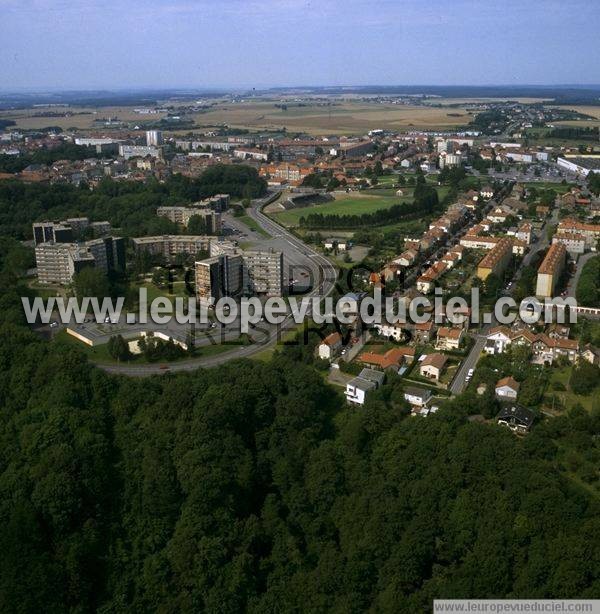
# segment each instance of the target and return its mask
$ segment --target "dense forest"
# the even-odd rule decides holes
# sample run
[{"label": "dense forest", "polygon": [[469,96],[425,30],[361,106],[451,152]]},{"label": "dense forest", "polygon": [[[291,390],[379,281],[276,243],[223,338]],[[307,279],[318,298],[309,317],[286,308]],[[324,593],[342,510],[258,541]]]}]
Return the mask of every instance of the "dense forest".
[{"label": "dense forest", "polygon": [[361,613],[366,611],[411,613],[428,611],[433,597],[597,597],[600,590],[600,520],[598,500],[599,414],[576,409],[561,418],[540,420],[528,437],[520,438],[496,425],[470,422],[468,413],[482,413],[488,398],[465,395],[447,403],[435,416],[411,418],[402,394],[402,379],[392,379],[359,408],[346,407],[339,392],[328,386],[312,360],[312,345],[283,345],[269,362],[242,360],[211,370],[136,379],[109,376],[87,362],[83,352],[72,346],[40,339],[23,324],[18,288],[14,283],[12,255],[1,258],[0,335],[0,611],[4,612],[320,612]]},{"label": "dense forest", "polygon": [[162,183],[152,179],[145,183],[104,179],[93,192],[85,185],[78,187],[68,184],[28,184],[15,180],[0,181],[0,235],[24,239],[32,236],[31,224],[35,221],[50,219],[62,219],[74,216],[87,216],[93,220],[107,220],[126,236],[177,233],[177,226],[165,218],[156,217],[156,209],[160,206],[185,204],[221,193],[228,193],[234,198],[254,198],[266,193],[266,182],[258,176],[256,169],[243,165],[216,165],[206,170],[198,179],[190,179],[177,174]]}]

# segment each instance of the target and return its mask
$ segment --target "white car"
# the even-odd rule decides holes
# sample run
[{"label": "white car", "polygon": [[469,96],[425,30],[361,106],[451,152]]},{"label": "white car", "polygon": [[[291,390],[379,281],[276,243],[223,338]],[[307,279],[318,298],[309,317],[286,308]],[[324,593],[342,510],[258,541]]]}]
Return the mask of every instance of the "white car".
[{"label": "white car", "polygon": [[55,321],[54,321],[50,323],[50,327],[53,328],[58,326],[58,323]]}]

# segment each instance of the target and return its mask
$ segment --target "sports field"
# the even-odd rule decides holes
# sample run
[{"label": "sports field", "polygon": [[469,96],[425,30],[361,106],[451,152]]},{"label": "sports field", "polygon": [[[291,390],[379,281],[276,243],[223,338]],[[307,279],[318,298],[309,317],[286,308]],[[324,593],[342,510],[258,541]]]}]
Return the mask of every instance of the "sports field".
[{"label": "sports field", "polygon": [[374,212],[376,210],[387,209],[394,205],[411,200],[412,196],[411,191],[405,191],[404,197],[390,196],[369,195],[362,193],[353,193],[336,196],[335,200],[328,203],[273,213],[274,219],[287,226],[297,226],[301,217],[305,217],[312,213],[320,213],[324,215],[342,215],[346,214],[355,215]]}]

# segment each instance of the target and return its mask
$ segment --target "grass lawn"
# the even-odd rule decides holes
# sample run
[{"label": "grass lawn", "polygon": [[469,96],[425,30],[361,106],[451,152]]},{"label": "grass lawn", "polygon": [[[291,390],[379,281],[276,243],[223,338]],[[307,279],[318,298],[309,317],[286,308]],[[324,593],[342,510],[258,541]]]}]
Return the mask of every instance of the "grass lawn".
[{"label": "grass lawn", "polygon": [[552,189],[559,194],[563,194],[570,190],[573,184],[567,184],[539,181],[541,182],[528,182],[524,183],[524,187],[531,188],[533,187],[539,190],[545,190]]},{"label": "grass lawn", "polygon": [[[551,376],[546,389],[546,393],[543,404],[545,408],[552,410],[552,396],[556,396],[560,401],[565,410],[572,408],[577,403],[581,404],[587,411],[591,411],[593,406],[594,400],[598,393],[597,389],[587,396],[577,395],[570,390],[569,383],[572,369],[571,365],[566,367],[553,367]],[[558,382],[563,385],[567,390],[561,391],[554,390],[553,385]],[[553,408],[560,411],[562,408]]]},{"label": "grass lawn", "polygon": [[262,236],[266,238],[270,238],[270,235],[252,218],[248,215],[243,215],[235,218],[240,221],[244,224],[251,230],[256,232]]}]

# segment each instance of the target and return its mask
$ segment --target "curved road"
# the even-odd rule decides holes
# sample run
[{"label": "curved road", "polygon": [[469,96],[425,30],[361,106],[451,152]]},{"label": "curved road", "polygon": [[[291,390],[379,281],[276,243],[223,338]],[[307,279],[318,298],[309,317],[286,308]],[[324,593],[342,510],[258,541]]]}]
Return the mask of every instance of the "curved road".
[{"label": "curved road", "polygon": [[[105,364],[95,363],[100,368],[111,373],[132,376],[145,376],[180,371],[186,371],[217,366],[231,360],[250,356],[260,352],[273,345],[279,340],[281,333],[295,325],[289,314],[279,326],[272,325],[268,327],[266,340],[249,345],[239,347],[212,357],[201,357],[170,363],[136,365],[122,364]],[[312,289],[305,296],[311,297],[318,296],[325,297],[333,290],[337,277],[337,271],[331,262],[264,214],[262,212],[263,207],[274,200],[274,193],[265,198],[254,200],[252,208],[247,212],[269,235],[285,240],[290,246],[290,251],[296,252],[295,259],[310,259],[315,280]],[[163,364],[167,364],[168,368],[162,367]]]}]

